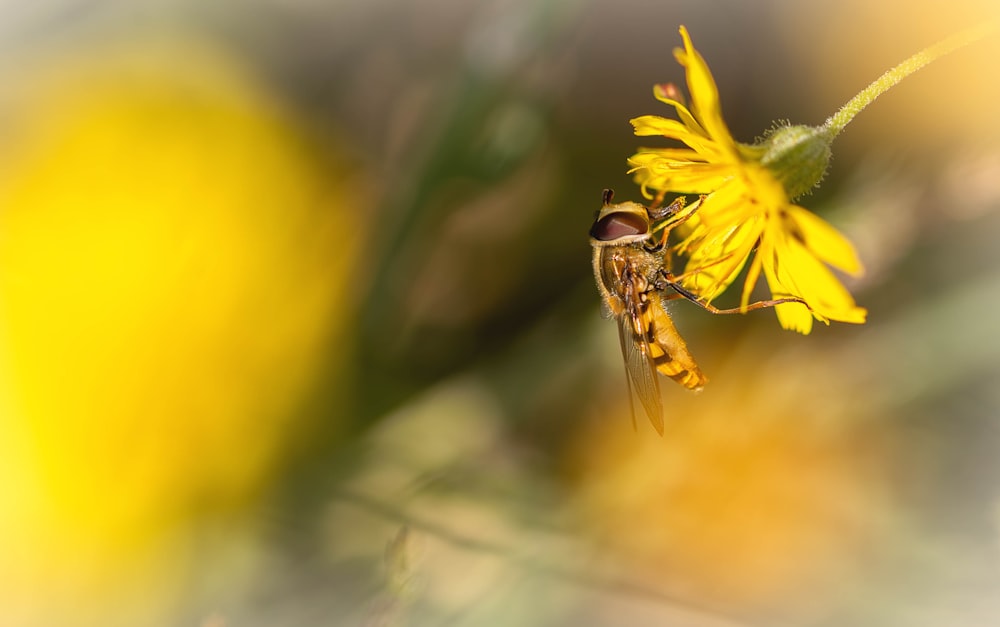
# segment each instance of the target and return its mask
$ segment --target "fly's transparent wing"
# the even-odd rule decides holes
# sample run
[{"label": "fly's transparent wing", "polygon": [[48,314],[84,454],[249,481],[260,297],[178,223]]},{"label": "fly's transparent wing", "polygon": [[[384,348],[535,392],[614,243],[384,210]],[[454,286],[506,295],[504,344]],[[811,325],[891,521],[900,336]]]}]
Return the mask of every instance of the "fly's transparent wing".
[{"label": "fly's transparent wing", "polygon": [[[630,306],[618,319],[620,340],[626,369],[633,423],[635,427],[635,414],[632,399],[633,390],[639,398],[652,424],[661,436],[664,430],[662,404],[657,372],[651,353],[649,339],[650,327],[642,311],[636,306]],[[632,301],[637,306],[639,301]]]}]

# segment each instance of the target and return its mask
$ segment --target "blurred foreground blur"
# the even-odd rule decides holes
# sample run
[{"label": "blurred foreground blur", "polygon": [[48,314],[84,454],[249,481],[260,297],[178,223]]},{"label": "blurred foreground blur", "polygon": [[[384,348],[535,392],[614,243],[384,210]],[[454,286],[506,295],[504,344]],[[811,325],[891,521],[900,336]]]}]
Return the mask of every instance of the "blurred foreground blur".
[{"label": "blurred foreground blur", "polygon": [[638,201],[623,161],[639,145],[626,120],[660,110],[649,86],[683,76],[670,55],[679,22],[688,25],[715,74],[735,137],[748,141],[778,118],[816,124],[876,75],[926,44],[997,12],[986,2],[906,4],[907,26],[898,24],[899,3],[641,3],[500,1],[479,3],[163,2],[145,6],[63,1],[0,10],[0,253],[0,625],[382,625],[984,626],[1000,622],[999,346],[993,312],[1000,308],[1000,161],[994,40],[959,52],[913,77],[863,113],[835,146],[834,167],[820,190],[802,200],[857,241],[868,274],[851,288],[871,313],[866,326],[834,325],[804,337],[780,331],[772,312],[717,317],[681,302],[670,311],[712,383],[697,395],[664,381],[667,433],[660,439],[644,421],[633,431],[615,325],[600,316],[586,233],[605,187]]},{"label": "blurred foreground blur", "polygon": [[12,625],[41,616],[61,625],[96,620],[110,598],[129,607],[168,598],[162,591],[183,584],[177,575],[195,567],[198,553],[180,534],[198,533],[198,518],[225,515],[259,497],[280,454],[296,436],[295,412],[350,311],[345,306],[346,274],[358,247],[339,233],[360,231],[361,217],[347,210],[344,177],[316,151],[266,94],[215,51],[193,45],[133,45],[87,50],[85,54],[33,72],[6,111],[0,198],[0,274],[2,463],[5,488],[0,495],[0,594]]}]

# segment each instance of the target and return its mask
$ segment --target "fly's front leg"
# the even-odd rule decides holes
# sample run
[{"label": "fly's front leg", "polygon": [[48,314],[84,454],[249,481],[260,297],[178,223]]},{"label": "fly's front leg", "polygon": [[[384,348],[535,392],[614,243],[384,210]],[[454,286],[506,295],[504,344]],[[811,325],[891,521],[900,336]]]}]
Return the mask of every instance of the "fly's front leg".
[{"label": "fly's front leg", "polygon": [[665,190],[660,190],[656,195],[653,200],[652,204],[647,208],[652,216],[653,210],[658,210],[663,201],[666,194]]},{"label": "fly's front leg", "polygon": [[662,199],[663,193],[661,192],[657,197],[653,205],[646,208],[651,221],[655,223],[663,221],[676,215],[686,207],[686,198],[682,196],[677,197],[675,200],[665,207],[658,206]]},{"label": "fly's front leg", "polygon": [[[647,209],[651,222],[654,223],[654,230],[663,229],[666,233],[687,221],[701,208],[707,197],[706,195],[700,195],[694,205],[687,205],[687,200],[685,196],[680,196],[667,206],[662,208],[655,205],[648,208]],[[686,208],[691,210],[677,217]]]},{"label": "fly's front leg", "polygon": [[[666,276],[671,276],[672,266],[673,251],[671,247],[666,247],[663,253],[663,269],[660,270],[658,274],[662,274]],[[666,241],[666,233],[665,231],[663,240]]]},{"label": "fly's front leg", "polygon": [[[680,217],[674,225],[669,223],[670,218],[677,215],[686,205],[685,197],[679,197],[666,207],[658,207],[665,192],[660,192],[654,200],[654,204],[646,208],[652,227],[650,231],[650,242],[644,248],[649,252],[661,252],[666,246],[669,234],[673,227],[689,218],[690,214]],[[665,255],[669,256],[671,252],[668,247]],[[659,237],[655,234],[660,231]]]}]

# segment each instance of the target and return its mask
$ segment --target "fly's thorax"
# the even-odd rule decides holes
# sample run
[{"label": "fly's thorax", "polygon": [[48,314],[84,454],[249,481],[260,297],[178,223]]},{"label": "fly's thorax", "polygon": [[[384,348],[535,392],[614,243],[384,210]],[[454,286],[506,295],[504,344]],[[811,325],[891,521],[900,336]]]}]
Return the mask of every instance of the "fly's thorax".
[{"label": "fly's thorax", "polygon": [[624,288],[622,282],[624,268],[621,247],[617,246],[593,246],[593,270],[597,286],[603,300],[605,312],[613,316],[621,315],[624,310],[623,294]]},{"label": "fly's thorax", "polygon": [[620,245],[607,245],[594,248],[594,264],[595,276],[600,290],[612,311],[618,313],[628,294],[635,301],[635,295],[642,295],[647,292],[662,264],[662,259],[655,254],[647,251],[642,243]]}]

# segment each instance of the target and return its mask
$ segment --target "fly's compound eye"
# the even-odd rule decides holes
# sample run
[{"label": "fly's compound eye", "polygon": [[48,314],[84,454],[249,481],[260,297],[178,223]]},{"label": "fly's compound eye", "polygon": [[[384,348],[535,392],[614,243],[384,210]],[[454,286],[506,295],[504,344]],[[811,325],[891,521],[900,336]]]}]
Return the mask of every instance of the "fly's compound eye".
[{"label": "fly's compound eye", "polygon": [[610,242],[622,239],[633,240],[644,237],[648,234],[649,228],[648,220],[643,216],[637,213],[618,211],[607,214],[596,221],[590,231],[590,237],[597,241]]}]

